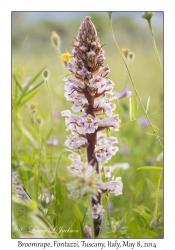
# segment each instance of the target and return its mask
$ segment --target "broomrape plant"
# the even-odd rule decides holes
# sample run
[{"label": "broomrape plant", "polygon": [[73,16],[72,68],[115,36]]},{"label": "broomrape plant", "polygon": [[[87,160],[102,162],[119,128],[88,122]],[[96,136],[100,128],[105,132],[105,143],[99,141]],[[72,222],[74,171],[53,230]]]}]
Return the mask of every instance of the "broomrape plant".
[{"label": "broomrape plant", "polygon": [[[87,161],[84,162],[78,154],[70,154],[69,157],[73,164],[67,168],[73,179],[67,186],[70,192],[69,197],[76,199],[86,195],[91,197],[91,206],[86,214],[93,219],[93,228],[91,228],[97,238],[98,235],[104,211],[101,197],[103,193],[110,192],[117,196],[122,194],[123,185],[120,176],[114,180],[103,182],[101,177],[103,168],[102,165],[108,162],[112,156],[116,154],[119,149],[117,146],[118,141],[116,137],[109,136],[105,133],[105,129],[109,129],[115,131],[119,131],[119,124],[120,120],[118,114],[113,114],[116,106],[113,102],[114,98],[113,91],[114,83],[106,77],[110,71],[109,65],[104,65],[105,56],[94,25],[88,15],[82,23],[79,29],[77,38],[73,44],[73,62],[67,62],[67,68],[72,74],[64,79],[65,83],[65,98],[72,103],[72,111],[79,114],[75,114],[68,110],[62,111],[62,116],[64,116],[67,129],[71,131],[71,135],[67,137],[65,144],[69,149],[74,150],[85,148],[86,150]],[[107,180],[109,180],[111,176],[109,172]],[[90,230],[88,230],[88,237],[90,237]],[[87,231],[88,225],[84,231]]]}]

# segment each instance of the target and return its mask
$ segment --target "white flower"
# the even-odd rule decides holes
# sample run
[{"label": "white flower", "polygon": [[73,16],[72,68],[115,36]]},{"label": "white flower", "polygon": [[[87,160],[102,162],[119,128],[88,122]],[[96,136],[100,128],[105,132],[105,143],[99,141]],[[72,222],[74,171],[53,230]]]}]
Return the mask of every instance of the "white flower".
[{"label": "white flower", "polygon": [[69,167],[68,168],[70,173],[73,175],[74,179],[68,184],[67,185],[68,190],[69,188],[70,193],[69,197],[72,198],[76,198],[81,197],[87,194],[91,194],[93,199],[97,200],[96,196],[97,198],[98,193],[101,193],[101,191],[99,187],[100,185],[100,177],[96,172],[92,166],[87,164],[88,163],[82,163],[78,166],[77,164],[73,165],[73,164]]},{"label": "white flower", "polygon": [[111,178],[111,171],[110,167],[104,167],[105,178],[108,180]]},{"label": "white flower", "polygon": [[48,196],[46,198],[46,204],[49,204],[50,200]]},{"label": "white flower", "polygon": [[70,149],[71,149],[77,150],[82,147],[87,147],[88,143],[87,139],[82,137],[67,137],[67,140],[65,142],[65,146],[66,146]]},{"label": "white flower", "polygon": [[65,90],[67,95],[68,95],[74,92],[74,91],[83,92],[83,91],[85,87],[84,83],[81,81],[77,81],[79,80],[72,79],[68,77],[63,80],[66,81],[65,86]]},{"label": "white flower", "polygon": [[58,138],[57,140],[56,136],[52,136],[52,134],[47,142],[48,145],[52,145],[57,146],[58,144]]},{"label": "white flower", "polygon": [[95,131],[98,127],[98,119],[89,114],[87,114],[89,115],[85,114],[81,116],[81,120],[80,120],[77,122],[79,126],[81,126],[86,132],[86,133],[90,134],[95,132]]},{"label": "white flower", "polygon": [[111,130],[118,131],[119,129],[119,123],[120,121],[118,115],[113,116],[109,117],[108,117],[104,119],[98,121],[98,125],[99,129],[101,129],[110,128]]},{"label": "white flower", "polygon": [[123,170],[127,170],[130,166],[129,163],[118,163],[113,166],[111,166],[111,171],[114,172],[114,170],[118,168]]},{"label": "white flower", "polygon": [[111,102],[113,100],[105,97],[100,99],[96,101],[95,100],[94,108],[94,112],[102,109],[104,113],[108,116],[111,116],[116,107],[116,105]]},{"label": "white flower", "polygon": [[100,188],[104,190],[109,190],[110,193],[114,193],[116,197],[117,196],[122,194],[123,184],[121,180],[121,177],[117,177],[115,181],[103,182],[101,184]]},{"label": "white flower", "polygon": [[95,149],[94,151],[96,158],[100,164],[103,164],[109,161],[114,154],[115,156],[116,152],[120,149],[116,146],[113,146],[113,144],[118,142],[117,138],[112,136],[108,138],[103,140],[100,140],[100,144],[99,146],[95,145]]},{"label": "white flower", "polygon": [[96,97],[98,97],[106,93],[112,94],[112,90],[114,85],[114,83],[109,79],[106,80],[103,76],[104,74],[108,74],[109,70],[109,67],[107,66],[105,67],[103,67],[102,70],[99,71],[98,75],[89,80],[88,87],[88,89],[90,93],[94,91],[96,92]]},{"label": "white flower", "polygon": [[65,130],[69,130],[74,131],[74,133],[78,132],[78,128],[77,123],[79,119],[80,121],[81,117],[77,115],[71,113],[70,110],[65,110],[61,112],[61,115],[67,117],[65,118],[65,122],[67,129]]}]

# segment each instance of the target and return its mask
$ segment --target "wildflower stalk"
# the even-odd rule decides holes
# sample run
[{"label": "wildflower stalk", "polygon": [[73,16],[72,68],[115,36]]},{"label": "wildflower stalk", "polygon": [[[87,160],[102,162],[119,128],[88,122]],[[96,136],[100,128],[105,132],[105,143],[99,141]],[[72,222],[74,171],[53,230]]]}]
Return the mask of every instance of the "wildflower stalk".
[{"label": "wildflower stalk", "polygon": [[156,43],[153,30],[152,25],[151,19],[147,20],[148,22],[148,23],[151,33],[152,39],[154,48],[158,58],[161,68],[162,72],[163,71],[163,67],[161,61],[158,51],[156,44]]},{"label": "wildflower stalk", "polygon": [[[48,81],[49,76],[49,72],[46,68],[43,72],[43,78],[45,82],[47,89],[48,93],[48,97],[50,106],[50,110],[51,122],[51,136],[53,136],[54,127],[54,123],[52,109],[53,111],[52,106],[52,101],[50,87]],[[51,174],[52,172],[52,163],[53,165],[52,159],[53,147],[51,147],[51,152],[50,150],[51,156]]]},{"label": "wildflower stalk", "polygon": [[[90,217],[93,222],[92,236],[98,237],[100,230],[101,223],[104,210],[101,204],[101,194],[109,191],[115,193],[116,196],[122,193],[122,188],[123,186],[120,177],[114,181],[110,182],[101,182],[100,164],[106,163],[118,150],[118,147],[113,145],[118,142],[116,137],[107,137],[107,135],[99,132],[109,127],[111,130],[118,131],[120,121],[118,115],[113,115],[116,106],[108,96],[113,94],[112,91],[114,84],[110,79],[105,79],[110,70],[108,66],[104,66],[104,52],[101,45],[94,25],[89,17],[86,17],[79,29],[78,35],[75,42],[72,43],[73,49],[72,53],[74,59],[73,63],[69,61],[67,65],[68,70],[73,74],[74,78],[65,77],[65,96],[72,104],[72,110],[75,112],[81,112],[84,114],[78,115],[73,114],[68,110],[62,111],[62,116],[66,116],[66,122],[67,130],[71,130],[72,135],[67,138],[65,145],[70,149],[77,150],[81,148],[86,148],[87,163],[83,163],[79,155],[70,154],[69,159],[74,163],[67,168],[74,178],[73,182],[66,185],[70,191],[69,198],[78,198],[87,195],[91,197],[91,204],[89,207]],[[103,114],[104,119],[99,118],[99,114]]]},{"label": "wildflower stalk", "polygon": [[111,26],[111,30],[113,39],[116,46],[120,54],[120,56],[121,56],[126,68],[130,79],[135,92],[137,96],[141,106],[150,125],[153,131],[155,136],[159,142],[162,148],[163,148],[163,145],[159,137],[159,136],[154,128],[154,127],[149,117],[146,112],[145,108],[142,102],[139,94],[137,90],[134,82],[129,69],[124,57],[121,51],[115,38],[114,32],[113,30],[112,19],[111,15],[109,15]]}]

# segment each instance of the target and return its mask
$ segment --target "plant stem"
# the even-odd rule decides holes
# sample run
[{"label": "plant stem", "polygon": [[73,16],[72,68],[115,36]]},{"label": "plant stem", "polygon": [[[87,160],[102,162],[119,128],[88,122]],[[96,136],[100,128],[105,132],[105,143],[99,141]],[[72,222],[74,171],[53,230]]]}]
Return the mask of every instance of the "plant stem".
[{"label": "plant stem", "polygon": [[94,226],[92,214],[92,206],[91,201],[92,199],[90,194],[88,197],[88,206],[90,214],[90,224],[92,236],[93,239],[94,237]]},{"label": "plant stem", "polygon": [[153,30],[152,26],[151,19],[149,19],[148,22],[149,27],[151,32],[153,44],[154,48],[158,58],[162,71],[163,71],[163,67],[161,61],[158,51],[156,44],[156,43]]},{"label": "plant stem", "polygon": [[[50,109],[51,121],[51,135],[53,139],[54,122],[53,119],[52,108],[52,104],[51,93],[50,88],[48,82],[48,80],[45,80],[46,85],[48,92],[49,101],[50,105]],[[51,152],[50,150],[51,154],[51,174],[52,172],[52,154],[53,148],[51,144]]]},{"label": "plant stem", "polygon": [[16,155],[18,163],[18,166],[19,168],[20,160],[17,147],[16,135],[15,132],[14,126],[12,123],[12,131],[14,146],[16,153]]},{"label": "plant stem", "polygon": [[154,221],[158,222],[157,221],[157,214],[158,210],[159,196],[159,192],[161,181],[162,173],[161,171],[159,178],[157,190],[157,194],[155,204],[154,219]]},{"label": "plant stem", "polygon": [[157,133],[154,128],[150,119],[146,112],[146,111],[140,97],[136,88],[130,72],[127,64],[123,55],[122,56],[122,52],[121,52],[116,40],[115,37],[112,24],[112,18],[110,18],[111,26],[111,30],[114,41],[117,48],[121,56],[127,70],[131,81],[132,85],[137,96],[141,106],[145,114],[146,118],[147,118],[150,125],[151,126],[155,136],[158,140],[160,144],[162,147],[163,149],[163,145]]},{"label": "plant stem", "polygon": [[[94,155],[95,146],[97,143],[97,131],[94,131],[96,132],[90,134],[86,134],[86,139],[87,139],[89,144],[86,151],[87,155],[88,164],[94,167],[96,171],[97,174],[99,174],[99,164],[97,160]],[[86,111],[86,114],[91,114],[92,116],[96,116],[95,115],[93,111],[94,101],[94,97],[92,97],[86,90],[85,94],[85,98],[86,97],[89,103],[89,105]],[[99,219],[94,219],[94,229],[95,237],[98,237],[100,229],[101,222],[101,218],[97,218]],[[96,204],[101,204],[101,194],[99,193],[97,197],[97,200],[93,199],[92,198],[91,205],[91,209]]]}]

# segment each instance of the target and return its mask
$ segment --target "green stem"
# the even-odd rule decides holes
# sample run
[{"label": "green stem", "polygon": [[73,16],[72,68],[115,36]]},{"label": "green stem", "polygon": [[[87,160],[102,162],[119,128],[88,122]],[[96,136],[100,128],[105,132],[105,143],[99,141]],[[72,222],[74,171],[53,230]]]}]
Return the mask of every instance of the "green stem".
[{"label": "green stem", "polygon": [[88,195],[88,206],[90,214],[90,224],[92,236],[93,239],[94,237],[94,228],[93,218],[92,214],[93,216],[92,209],[92,199],[91,195]]},{"label": "green stem", "polygon": [[[52,125],[51,132],[51,136],[53,137],[54,124],[52,110],[52,104],[51,93],[50,88],[48,82],[48,80],[45,80],[46,85],[48,92],[49,101],[50,105],[50,109],[51,121],[51,127]],[[53,148],[51,144],[51,174],[52,172],[52,159],[53,161],[52,157],[52,154]]]},{"label": "green stem", "polygon": [[108,207],[108,203],[109,199],[106,195],[105,197],[106,203],[106,208],[107,216],[109,224],[109,232],[112,232],[111,217],[110,214]]},{"label": "green stem", "polygon": [[130,72],[128,66],[122,53],[120,50],[120,49],[115,38],[115,37],[112,24],[112,18],[110,18],[111,26],[111,30],[114,41],[117,48],[121,56],[127,70],[131,81],[132,85],[137,96],[141,106],[145,114],[146,118],[147,118],[150,125],[151,126],[156,138],[157,138],[159,142],[163,149],[163,145],[157,133],[154,128],[150,119],[146,112],[146,111],[140,97],[136,88]]},{"label": "green stem", "polygon": [[158,58],[162,71],[163,71],[163,67],[161,61],[158,51],[156,44],[156,43],[153,30],[152,26],[151,19],[149,19],[148,22],[149,27],[151,32],[153,44],[154,48]]},{"label": "green stem", "polygon": [[20,160],[17,147],[16,136],[14,128],[14,125],[12,125],[12,132],[13,138],[14,146],[16,153],[16,155],[18,163],[18,166],[19,168]]},{"label": "green stem", "polygon": [[157,216],[158,210],[159,196],[160,185],[161,183],[162,172],[161,171],[159,178],[157,190],[157,194],[155,204],[154,219],[154,221],[158,222],[157,221]]}]

